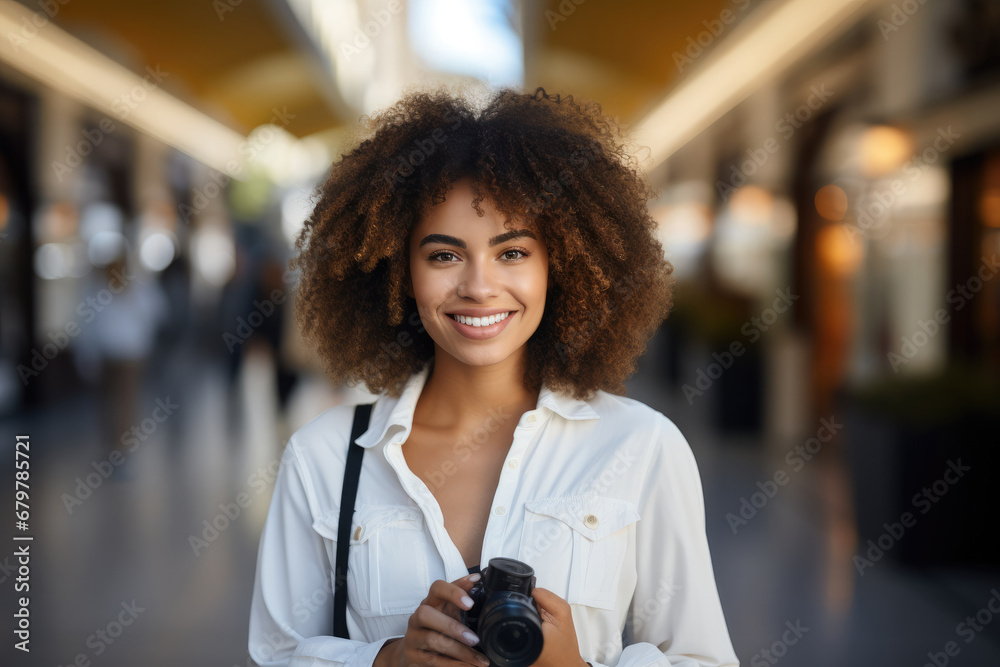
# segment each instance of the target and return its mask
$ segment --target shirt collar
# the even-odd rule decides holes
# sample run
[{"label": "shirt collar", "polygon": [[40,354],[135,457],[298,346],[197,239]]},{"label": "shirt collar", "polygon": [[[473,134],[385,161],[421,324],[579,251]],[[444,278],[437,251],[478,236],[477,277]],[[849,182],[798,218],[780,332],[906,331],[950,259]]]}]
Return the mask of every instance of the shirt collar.
[{"label": "shirt collar", "polygon": [[[379,396],[373,409],[368,430],[356,439],[357,443],[365,449],[384,442],[400,433],[407,435],[411,429],[415,406],[430,373],[431,364],[428,360],[421,370],[410,376],[398,398],[385,395]],[[599,419],[600,416],[589,403],[560,392],[554,392],[543,382],[540,389],[536,408],[546,408],[568,420]]]}]

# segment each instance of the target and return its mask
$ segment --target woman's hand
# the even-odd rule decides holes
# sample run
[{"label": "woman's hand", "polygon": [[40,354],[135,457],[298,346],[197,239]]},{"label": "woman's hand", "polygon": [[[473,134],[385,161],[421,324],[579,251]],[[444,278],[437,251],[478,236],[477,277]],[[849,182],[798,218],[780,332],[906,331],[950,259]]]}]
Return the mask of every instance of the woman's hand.
[{"label": "woman's hand", "polygon": [[532,595],[538,605],[542,621],[543,651],[532,667],[587,667],[579,651],[579,645],[569,603],[553,592],[536,586],[532,591]]},{"label": "woman's hand", "polygon": [[[489,667],[489,661],[484,655],[471,648],[480,640],[460,620],[460,611],[472,608],[471,599],[466,594],[481,577],[479,573],[468,575],[450,583],[443,580],[434,581],[427,596],[409,618],[404,637],[383,646],[374,663],[377,667],[462,667],[468,665],[479,667]],[[469,600],[468,605],[463,599]]]}]

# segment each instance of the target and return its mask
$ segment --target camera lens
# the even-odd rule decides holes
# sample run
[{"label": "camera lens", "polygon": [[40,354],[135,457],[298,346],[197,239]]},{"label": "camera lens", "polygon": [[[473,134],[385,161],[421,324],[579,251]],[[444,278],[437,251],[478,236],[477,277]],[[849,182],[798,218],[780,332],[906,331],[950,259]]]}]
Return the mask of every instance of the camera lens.
[{"label": "camera lens", "polygon": [[543,638],[540,619],[535,609],[531,598],[520,593],[506,591],[495,594],[484,608],[479,619],[479,634],[482,639],[483,651],[497,667],[528,667],[536,661],[542,650]]},{"label": "camera lens", "polygon": [[503,653],[512,659],[522,657],[518,654],[526,648],[525,634],[518,625],[510,624],[496,630],[496,635],[495,644],[499,652]]}]

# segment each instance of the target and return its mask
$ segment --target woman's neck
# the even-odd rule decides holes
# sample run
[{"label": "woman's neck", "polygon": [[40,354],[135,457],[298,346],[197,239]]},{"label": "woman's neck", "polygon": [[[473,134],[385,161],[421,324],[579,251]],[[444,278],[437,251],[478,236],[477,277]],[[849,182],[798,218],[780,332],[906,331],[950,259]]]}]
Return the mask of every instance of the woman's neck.
[{"label": "woman's neck", "polygon": [[426,427],[451,431],[465,431],[492,417],[496,420],[519,419],[521,414],[536,407],[539,393],[525,388],[523,380],[524,372],[523,357],[512,357],[499,364],[487,366],[472,366],[460,363],[446,355],[436,355],[431,362],[431,371],[415,407],[414,422]]}]

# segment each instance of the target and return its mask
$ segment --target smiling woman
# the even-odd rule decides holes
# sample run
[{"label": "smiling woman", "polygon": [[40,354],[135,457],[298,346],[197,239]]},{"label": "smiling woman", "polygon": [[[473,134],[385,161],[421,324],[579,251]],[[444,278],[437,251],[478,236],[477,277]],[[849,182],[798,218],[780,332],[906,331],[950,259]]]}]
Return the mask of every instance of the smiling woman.
[{"label": "smiling woman", "polygon": [[[596,106],[536,90],[534,95],[501,89],[479,110],[448,92],[413,94],[369,120],[369,133],[334,166],[298,242],[293,267],[302,268],[297,321],[318,350],[334,383],[364,383],[377,397],[371,407],[344,405],[329,409],[294,434],[286,447],[260,546],[250,624],[250,655],[261,667],[320,664],[389,667],[489,664],[490,647],[529,652],[522,638],[531,636],[535,667],[682,665],[737,665],[716,589],[707,541],[700,476],[687,442],[669,418],[624,394],[624,382],[672,303],[672,276],[645,202],[651,193],[626,150],[616,124]],[[503,598],[522,632],[494,633],[476,606],[476,633],[462,622],[481,568],[487,589],[509,563],[533,576],[530,596]],[[347,538],[346,608],[335,612],[330,591],[341,590],[334,573]],[[528,667],[527,659],[500,664]],[[358,490],[352,513],[349,489]]]},{"label": "smiling woman", "polygon": [[[430,336],[437,344],[436,357],[445,354],[465,364],[483,366],[500,363],[522,348],[538,327],[545,309],[548,266],[546,247],[539,235],[526,227],[505,231],[505,218],[491,205],[487,205],[483,219],[478,219],[472,204],[474,196],[470,178],[462,177],[443,203],[431,209],[416,226],[411,234],[409,277],[406,294],[415,300],[420,319]],[[468,345],[466,339],[492,344]]]},{"label": "smiling woman", "polygon": [[[653,193],[641,175],[615,124],[595,103],[585,104],[540,90],[528,95],[503,88],[478,113],[467,100],[443,92],[414,94],[368,119],[357,145],[336,162],[300,237],[293,267],[303,270],[297,312],[304,335],[316,345],[333,383],[364,384],[372,391],[398,395],[407,379],[435,355],[435,339],[407,286],[410,270],[422,274],[433,251],[451,251],[431,261],[450,265],[442,273],[452,280],[461,273],[474,291],[483,289],[482,278],[468,273],[474,267],[523,275],[547,257],[544,317],[514,303],[485,301],[474,306],[515,311],[514,318],[539,316],[534,334],[527,339],[524,386],[537,391],[544,379],[553,387],[583,399],[599,389],[623,395],[625,381],[672,304],[672,268],[655,236],[656,225],[645,204]],[[534,235],[508,238],[489,250],[497,251],[489,268],[454,241],[473,241],[473,232],[491,237],[515,229],[527,229]],[[402,332],[413,339],[398,355],[383,355],[379,364],[368,363],[396,344]],[[428,234],[452,235],[450,243],[424,242]],[[506,251],[509,246],[526,250],[524,258]],[[469,224],[484,215],[485,227]]]}]

